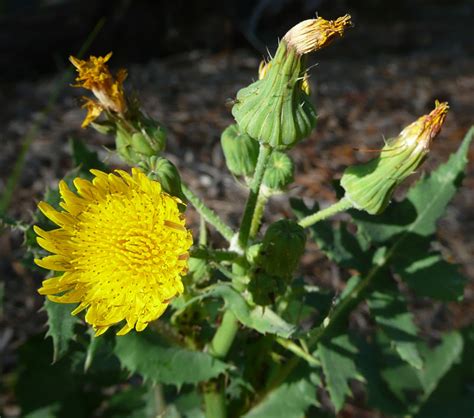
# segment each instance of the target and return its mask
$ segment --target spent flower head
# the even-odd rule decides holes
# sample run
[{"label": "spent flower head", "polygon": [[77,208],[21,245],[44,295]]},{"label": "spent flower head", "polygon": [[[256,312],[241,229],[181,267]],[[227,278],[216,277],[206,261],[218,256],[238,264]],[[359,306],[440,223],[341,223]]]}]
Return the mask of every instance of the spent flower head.
[{"label": "spent flower head", "polygon": [[60,228],[49,231],[34,227],[39,245],[53,254],[34,261],[41,267],[60,272],[57,276],[44,281],[39,293],[58,303],[79,303],[73,315],[87,308],[85,319],[95,330],[97,335],[104,333],[111,325],[127,321],[117,335],[124,335],[134,328],[139,332],[163,313],[172,298],[184,291],[181,277],[187,270],[188,251],[192,243],[192,236],[185,226],[185,221],[178,207],[180,200],[163,192],[160,183],[149,179],[144,173],[137,169],[132,169],[132,175],[118,169],[114,175],[91,169],[94,176],[92,182],[79,178],[73,180],[78,194],[72,192],[64,181],[59,182],[63,211],[58,211],[45,202],[39,202],[39,209]]},{"label": "spent flower head", "polygon": [[301,55],[316,51],[328,45],[338,37],[342,37],[346,28],[352,26],[351,16],[347,14],[333,21],[324,19],[321,17],[305,20],[299,23],[289,30],[283,38],[283,41],[291,48],[293,48]]},{"label": "spent flower head", "polygon": [[381,151],[380,156],[364,164],[350,167],[346,169],[341,180],[341,185],[345,190],[345,197],[355,208],[364,210],[371,214],[376,214],[382,212],[388,204],[396,186],[417,170],[423,162],[429,151],[432,140],[439,134],[449,108],[446,102],[441,103],[436,100],[434,109],[428,114],[422,116],[402,130],[398,137],[388,141]]},{"label": "spent flower head", "polygon": [[110,53],[103,57],[90,56],[88,60],[82,60],[71,56],[70,61],[75,66],[78,73],[75,86],[92,91],[97,100],[86,98],[84,106],[88,112],[82,126],[85,127],[95,120],[104,110],[114,112],[122,116],[127,109],[127,103],[123,89],[123,83],[127,76],[127,71],[121,68],[114,77],[110,71],[107,64],[112,55],[111,51]]}]

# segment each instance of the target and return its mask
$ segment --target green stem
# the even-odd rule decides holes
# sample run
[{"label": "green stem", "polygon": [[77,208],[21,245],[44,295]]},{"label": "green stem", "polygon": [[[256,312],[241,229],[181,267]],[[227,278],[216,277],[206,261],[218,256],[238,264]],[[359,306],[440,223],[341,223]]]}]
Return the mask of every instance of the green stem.
[{"label": "green stem", "polygon": [[304,217],[297,223],[304,228],[310,227],[311,226],[318,222],[334,215],[337,213],[347,210],[353,207],[352,205],[346,198],[342,198],[342,199],[325,209],[319,211],[311,215]]},{"label": "green stem", "polygon": [[[209,353],[215,357],[222,359],[226,357],[234,340],[238,330],[238,322],[235,316],[230,310],[226,310],[223,316],[222,321],[209,345]],[[206,418],[226,418],[227,414],[226,408],[225,389],[225,385],[221,378],[209,382],[204,394]]]},{"label": "green stem", "polygon": [[198,212],[205,220],[208,223],[214,227],[226,240],[230,242],[235,234],[230,227],[226,225],[220,217],[211,209],[206,206],[202,200],[198,197],[182,182],[181,188],[187,200],[189,200]]},{"label": "green stem", "polygon": [[251,225],[255,210],[263,178],[269,158],[272,152],[272,148],[262,144],[260,146],[259,154],[255,171],[250,187],[250,191],[240,226],[239,235],[239,243],[242,248],[245,249],[247,245],[250,233]]},{"label": "green stem", "polygon": [[204,394],[205,414],[206,418],[226,418],[227,416],[225,395],[224,391],[219,390],[216,386],[215,388],[211,388],[205,391]]},{"label": "green stem", "polygon": [[261,220],[263,216],[265,207],[269,197],[265,194],[260,194],[258,197],[254,213],[252,218],[250,230],[250,239],[254,238],[257,234],[260,227]]},{"label": "green stem", "polygon": [[226,357],[235,337],[238,330],[238,322],[236,317],[230,310],[226,310],[223,316],[222,321],[213,338],[209,346],[209,353],[217,358],[222,358]]}]

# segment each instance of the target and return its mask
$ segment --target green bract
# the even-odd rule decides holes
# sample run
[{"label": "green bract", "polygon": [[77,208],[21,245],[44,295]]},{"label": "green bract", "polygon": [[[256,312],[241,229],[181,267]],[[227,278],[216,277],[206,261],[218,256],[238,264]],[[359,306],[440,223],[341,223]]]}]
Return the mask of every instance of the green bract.
[{"label": "green bract", "polygon": [[283,40],[279,45],[277,52],[265,77],[240,90],[237,94],[237,100],[233,107],[232,112],[241,130],[262,143],[278,149],[289,149],[309,134],[316,124],[316,114],[307,94],[303,91],[302,86],[305,70],[304,57],[296,53],[295,49],[288,47]]},{"label": "green bract", "polygon": [[221,136],[221,143],[228,169],[233,174],[237,176],[243,175],[247,176],[251,176],[255,169],[259,151],[259,143],[244,133],[240,132],[238,125],[232,124],[224,130]]}]

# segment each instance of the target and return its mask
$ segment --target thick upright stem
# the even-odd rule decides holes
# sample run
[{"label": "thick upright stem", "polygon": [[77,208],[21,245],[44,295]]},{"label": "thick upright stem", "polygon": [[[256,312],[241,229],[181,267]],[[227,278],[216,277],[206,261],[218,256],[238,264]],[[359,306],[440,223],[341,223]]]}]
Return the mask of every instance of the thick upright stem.
[{"label": "thick upright stem", "polygon": [[242,248],[245,249],[248,242],[252,220],[260,191],[263,178],[268,161],[272,151],[272,148],[262,144],[260,146],[259,154],[255,171],[250,187],[250,191],[244,212],[239,233],[239,243]]},{"label": "thick upright stem", "polygon": [[319,211],[302,219],[298,222],[301,227],[306,228],[311,226],[318,222],[334,215],[337,213],[347,210],[353,207],[351,203],[346,198],[342,198],[341,200],[332,205],[325,209]]},{"label": "thick upright stem", "polygon": [[198,212],[205,220],[209,224],[213,226],[229,243],[234,235],[234,233],[231,228],[225,224],[221,218],[211,209],[206,206],[202,200],[198,197],[184,184],[181,184],[182,190],[185,196]]},{"label": "thick upright stem", "polygon": [[206,418],[227,418],[226,402],[225,395],[224,391],[217,390],[217,388],[211,388],[213,389],[204,392],[205,414]]},{"label": "thick upright stem", "polygon": [[230,310],[226,310],[223,316],[222,321],[213,338],[209,346],[209,353],[218,358],[224,358],[227,354],[233,342],[237,332],[238,328],[238,322],[234,314]]}]

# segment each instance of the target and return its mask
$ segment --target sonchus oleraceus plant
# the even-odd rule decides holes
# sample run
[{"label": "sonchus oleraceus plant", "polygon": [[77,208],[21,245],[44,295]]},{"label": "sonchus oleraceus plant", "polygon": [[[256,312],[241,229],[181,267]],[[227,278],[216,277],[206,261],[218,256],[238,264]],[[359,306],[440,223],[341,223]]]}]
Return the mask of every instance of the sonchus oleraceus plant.
[{"label": "sonchus oleraceus plant", "polygon": [[[238,91],[231,111],[235,121],[222,132],[221,145],[227,168],[249,192],[239,225],[229,225],[181,180],[178,167],[165,158],[166,130],[125,92],[126,70],[113,74],[108,67],[111,56],[69,59],[78,73],[74,86],[85,91],[84,106],[87,112],[82,126],[115,137],[115,152],[130,169],[118,170],[105,164],[80,141],[72,142],[77,167],[39,202],[34,227],[26,229],[29,252],[46,276],[38,292],[45,297],[49,335],[53,343],[55,364],[41,369],[45,379],[59,374],[72,391],[59,390],[23,405],[25,416],[46,416],[117,417],[223,417],[278,418],[335,416],[351,401],[357,380],[358,400],[364,407],[392,417],[460,417],[472,407],[472,394],[462,371],[474,334],[472,329],[444,332],[434,342],[422,338],[406,295],[414,295],[442,302],[461,300],[465,281],[455,265],[445,260],[436,243],[436,224],[461,183],[474,130],[470,129],[458,150],[430,174],[422,174],[399,201],[393,197],[399,185],[416,173],[423,172],[423,163],[436,143],[449,109],[448,103],[436,101],[431,111],[416,118],[395,137],[387,140],[372,160],[345,168],[338,187],[339,200],[328,207],[306,206],[301,199],[291,198],[292,216],[261,227],[266,201],[283,193],[294,181],[295,164],[288,153],[317,126],[317,112],[310,95],[307,57],[344,36],[352,24],[349,14],[332,21],[320,17],[299,22],[282,37],[275,54],[256,69],[257,80]],[[343,293],[336,294],[298,276],[298,267],[309,240],[315,241],[321,253],[345,271],[346,283]],[[349,325],[351,311],[364,306],[371,326],[364,330]],[[201,216],[200,230],[193,233],[185,217],[190,206]],[[214,228],[227,244],[219,247],[208,239],[207,228]],[[336,224],[328,220],[339,213],[346,213]],[[27,370],[19,378],[20,383],[29,376]]]}]

